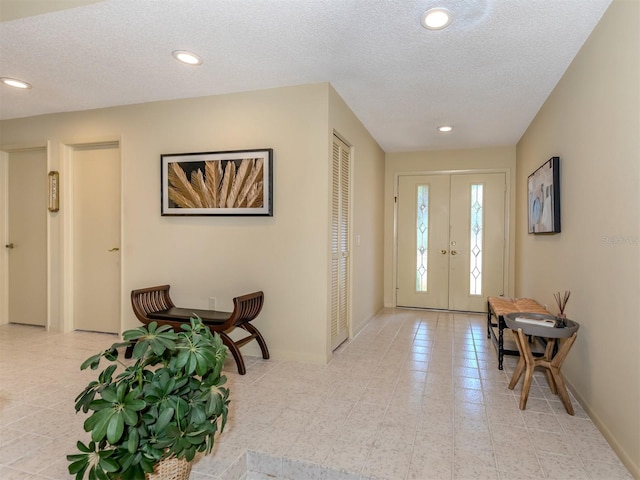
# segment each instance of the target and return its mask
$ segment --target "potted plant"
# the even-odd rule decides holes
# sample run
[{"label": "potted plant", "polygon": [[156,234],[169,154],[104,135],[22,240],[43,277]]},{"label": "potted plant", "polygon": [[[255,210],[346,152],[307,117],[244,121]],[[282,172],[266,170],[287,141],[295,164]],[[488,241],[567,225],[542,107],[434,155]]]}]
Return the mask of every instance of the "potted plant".
[{"label": "potted plant", "polygon": [[[75,410],[91,413],[84,423],[84,429],[92,435],[88,445],[78,441],[79,454],[68,455],[70,473],[80,480],[86,477],[90,480],[141,480],[157,475],[158,465],[166,460],[183,464],[188,461],[187,479],[192,461],[197,452],[209,453],[213,447],[215,434],[224,429],[228,412],[229,390],[223,387],[227,379],[221,373],[227,350],[218,334],[214,334],[196,317],[182,327],[183,331],[175,332],[168,326],[158,326],[155,322],[123,333],[124,342],[114,344],[106,350],[87,359],[80,368],[97,370],[102,358],[110,363],[76,398]],[[118,349],[127,346],[134,343],[132,360],[120,360]]]}]

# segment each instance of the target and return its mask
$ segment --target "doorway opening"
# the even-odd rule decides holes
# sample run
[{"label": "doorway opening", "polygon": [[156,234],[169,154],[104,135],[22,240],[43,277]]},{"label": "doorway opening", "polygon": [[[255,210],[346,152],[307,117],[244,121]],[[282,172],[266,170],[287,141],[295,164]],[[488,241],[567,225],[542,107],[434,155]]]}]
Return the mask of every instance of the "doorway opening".
[{"label": "doorway opening", "polygon": [[508,229],[506,172],[490,173],[462,172],[458,173],[438,173],[423,175],[399,175],[396,193],[396,306],[475,312],[486,312],[486,297],[504,294],[508,259],[507,236]]}]

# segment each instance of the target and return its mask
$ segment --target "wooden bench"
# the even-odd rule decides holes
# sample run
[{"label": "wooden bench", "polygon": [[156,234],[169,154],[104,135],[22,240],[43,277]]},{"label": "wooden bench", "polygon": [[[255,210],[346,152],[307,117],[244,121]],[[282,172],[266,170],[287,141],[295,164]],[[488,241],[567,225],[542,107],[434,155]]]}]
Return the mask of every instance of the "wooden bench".
[{"label": "wooden bench", "polygon": [[[196,315],[200,317],[205,325],[213,332],[217,332],[234,357],[240,375],[245,375],[246,369],[243,358],[239,348],[250,341],[255,339],[259,345],[264,359],[269,359],[269,352],[265,341],[258,329],[249,323],[257,317],[263,307],[264,295],[262,291],[252,293],[233,298],[234,308],[233,312],[225,312],[213,310],[204,310],[176,307],[169,296],[170,284],[134,290],[130,293],[133,310],[139,321],[146,325],[155,321],[159,325],[169,325],[176,331],[180,331],[183,324]],[[235,341],[231,339],[228,334],[236,328],[244,329],[249,335]],[[125,357],[130,358],[134,347],[128,347]]]},{"label": "wooden bench", "polygon": [[[519,350],[504,349],[504,335],[503,330],[507,327],[503,316],[510,313],[520,313],[524,312],[551,315],[544,307],[534,300],[529,298],[517,298],[513,299],[505,297],[488,296],[487,338],[493,338],[494,344],[497,344],[498,358],[498,366],[499,370],[503,370],[503,358],[505,354],[510,355],[519,355]],[[543,354],[535,352],[534,355],[538,356]],[[492,322],[492,316],[496,319],[495,323]],[[497,337],[495,330],[497,329]]]}]

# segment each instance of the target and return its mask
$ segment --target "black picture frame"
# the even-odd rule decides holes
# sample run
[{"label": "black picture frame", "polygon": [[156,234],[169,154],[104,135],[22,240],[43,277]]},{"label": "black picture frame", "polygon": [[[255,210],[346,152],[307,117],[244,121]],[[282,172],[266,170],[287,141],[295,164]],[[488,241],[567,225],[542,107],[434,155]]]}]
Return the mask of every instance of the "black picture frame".
[{"label": "black picture frame", "polygon": [[561,232],[560,211],[560,157],[551,157],[548,161],[543,164],[528,177],[528,233],[533,234],[556,234]]},{"label": "black picture frame", "polygon": [[273,148],[212,152],[161,154],[161,216],[273,216]]}]

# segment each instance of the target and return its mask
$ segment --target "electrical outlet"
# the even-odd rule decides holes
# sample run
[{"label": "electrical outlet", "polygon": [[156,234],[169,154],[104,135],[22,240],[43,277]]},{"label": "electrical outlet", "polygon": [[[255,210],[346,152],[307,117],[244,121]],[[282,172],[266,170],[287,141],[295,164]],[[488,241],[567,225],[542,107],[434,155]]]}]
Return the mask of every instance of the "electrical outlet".
[{"label": "electrical outlet", "polygon": [[216,298],[214,297],[209,297],[209,310],[215,310],[216,308]]}]

